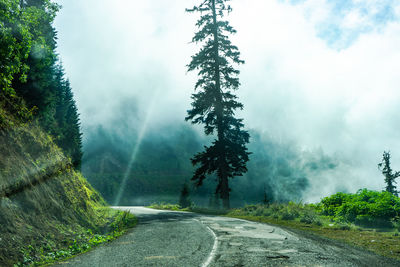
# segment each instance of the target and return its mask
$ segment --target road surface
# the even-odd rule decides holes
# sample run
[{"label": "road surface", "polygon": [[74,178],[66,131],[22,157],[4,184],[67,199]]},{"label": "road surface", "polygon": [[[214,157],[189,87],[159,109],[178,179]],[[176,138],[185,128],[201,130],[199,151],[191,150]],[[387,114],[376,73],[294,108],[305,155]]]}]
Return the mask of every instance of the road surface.
[{"label": "road surface", "polygon": [[372,253],[321,238],[303,236],[270,225],[224,217],[203,215],[184,212],[161,211],[140,207],[118,207],[118,209],[130,211],[138,217],[139,223],[135,228],[125,235],[110,243],[101,246],[92,251],[61,263],[55,266],[76,266],[80,267],[105,266],[199,266],[203,267],[212,266],[330,266],[400,266],[399,262],[378,256]]}]

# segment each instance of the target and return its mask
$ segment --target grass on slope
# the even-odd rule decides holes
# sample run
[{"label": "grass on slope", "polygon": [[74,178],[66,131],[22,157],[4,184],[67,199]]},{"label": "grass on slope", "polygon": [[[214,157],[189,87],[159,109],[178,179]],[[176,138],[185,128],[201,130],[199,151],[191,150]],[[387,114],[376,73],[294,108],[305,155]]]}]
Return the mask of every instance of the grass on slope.
[{"label": "grass on slope", "polygon": [[111,210],[100,195],[95,191],[82,175],[71,167],[71,162],[54,143],[51,137],[42,130],[35,122],[25,123],[19,121],[5,111],[0,107],[0,238],[0,266],[35,266],[63,259],[88,250],[95,245],[111,240],[119,236],[128,228],[134,225],[136,220],[133,215],[119,211]]},{"label": "grass on slope", "polygon": [[74,230],[67,226],[62,225],[58,225],[59,235],[55,240],[53,239],[47,242],[46,246],[36,247],[29,245],[21,250],[23,256],[23,260],[13,266],[39,266],[46,265],[71,258],[75,256],[89,251],[100,244],[114,240],[126,232],[126,230],[136,225],[137,219],[132,214],[115,210],[107,207],[102,207],[95,210],[98,214],[98,226],[102,228],[101,231],[93,232],[93,230],[82,227]]}]

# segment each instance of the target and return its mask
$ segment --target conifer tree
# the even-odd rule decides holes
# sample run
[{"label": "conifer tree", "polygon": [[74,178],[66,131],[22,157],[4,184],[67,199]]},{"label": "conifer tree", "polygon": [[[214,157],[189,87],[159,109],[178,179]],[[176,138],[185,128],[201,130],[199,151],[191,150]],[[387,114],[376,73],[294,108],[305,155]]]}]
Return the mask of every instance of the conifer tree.
[{"label": "conifer tree", "polygon": [[55,126],[54,116],[55,110],[55,97],[57,85],[54,78],[55,72],[55,67],[57,63],[57,56],[55,51],[56,47],[56,31],[52,25],[57,11],[59,10],[59,6],[49,0],[20,0],[21,14],[27,14],[34,15],[35,19],[29,25],[29,31],[32,35],[31,46],[27,59],[24,61],[28,68],[26,75],[26,80],[14,79],[12,86],[20,97],[24,99],[28,107],[37,109],[37,117],[41,126],[50,133]]},{"label": "conifer tree", "polygon": [[65,137],[63,147],[64,145],[64,151],[71,157],[73,165],[79,170],[81,166],[82,152],[82,135],[80,129],[80,122],[79,115],[70,85],[69,81],[67,79],[65,87],[65,99],[64,104],[66,107],[66,120]]},{"label": "conifer tree", "polygon": [[82,154],[82,135],[80,129],[80,122],[79,115],[73,95],[69,80],[65,78],[65,74],[61,63],[60,61],[56,68],[55,76],[56,90],[56,106],[54,118],[57,125],[52,129],[51,133],[55,138],[55,140],[59,147],[62,148],[65,154],[70,157],[75,168],[80,169]]},{"label": "conifer tree", "polygon": [[[29,49],[25,51],[26,55],[19,59],[21,62],[19,67],[21,76],[19,79],[14,78],[7,82],[11,85],[11,92],[15,92],[17,96],[22,98],[28,108],[35,111],[35,117],[44,130],[51,134],[58,146],[62,148],[66,155],[70,157],[75,167],[79,168],[81,163],[82,153],[82,143],[80,129],[79,116],[69,82],[66,80],[64,71],[56,53],[56,31],[52,25],[56,14],[60,7],[59,5],[49,0],[13,0],[15,6],[19,11],[19,16],[23,22],[26,21],[25,32],[29,33]],[[0,36],[3,36],[3,32],[1,28]],[[15,39],[21,39],[17,35]],[[0,54],[3,54],[1,47]],[[15,70],[17,66],[11,68]],[[0,44],[4,43],[0,40]],[[1,59],[0,63],[4,63]]]},{"label": "conifer tree", "polygon": [[189,198],[189,194],[190,194],[189,188],[186,182],[185,182],[182,188],[179,200],[179,205],[181,208],[185,208],[190,207],[192,203],[191,202]]},{"label": "conifer tree", "polygon": [[390,166],[390,160],[391,156],[389,152],[384,151],[383,156],[382,162],[378,164],[378,168],[382,171],[382,173],[385,177],[386,187],[386,191],[391,193],[396,196],[398,196],[398,193],[396,189],[395,183],[396,183],[395,179],[399,177],[400,177],[400,172],[398,171],[397,170],[394,174],[392,169]]},{"label": "conifer tree", "polygon": [[269,205],[271,201],[270,197],[268,196],[267,191],[265,186],[264,184],[263,195],[263,204],[265,205]]},{"label": "conifer tree", "polygon": [[233,66],[245,63],[240,58],[240,53],[237,47],[233,45],[229,39],[229,35],[236,33],[235,29],[223,18],[232,11],[228,0],[202,0],[199,5],[187,10],[189,12],[200,12],[200,18],[196,24],[198,30],[192,39],[194,43],[202,44],[200,51],[194,55],[188,67],[188,71],[198,71],[199,78],[195,86],[195,92],[192,96],[192,109],[188,111],[186,119],[194,124],[204,124],[205,135],[217,135],[215,139],[210,146],[205,146],[205,150],[195,155],[191,160],[193,165],[199,165],[192,178],[197,186],[201,186],[206,176],[215,173],[217,177],[217,187],[215,193],[221,197],[224,209],[230,208],[230,191],[228,179],[237,176],[242,176],[247,170],[246,164],[249,159],[246,145],[249,141],[249,133],[243,129],[244,125],[242,119],[235,118],[235,110],[243,109],[243,105],[237,101],[237,97],[233,93],[240,85],[238,77],[239,71]]}]

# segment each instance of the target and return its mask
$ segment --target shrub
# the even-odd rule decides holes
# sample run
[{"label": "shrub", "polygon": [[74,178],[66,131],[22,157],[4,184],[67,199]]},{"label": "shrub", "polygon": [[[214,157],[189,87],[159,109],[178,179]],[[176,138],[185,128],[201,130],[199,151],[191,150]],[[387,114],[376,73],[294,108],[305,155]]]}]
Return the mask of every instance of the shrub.
[{"label": "shrub", "polygon": [[306,207],[300,217],[300,222],[306,223],[307,224],[311,224],[322,225],[322,223],[318,216],[318,214],[313,210],[316,208],[310,207],[307,208]]},{"label": "shrub", "polygon": [[297,213],[292,210],[288,209],[285,209],[281,211],[280,219],[285,220],[293,220],[298,217],[298,213]]},{"label": "shrub", "polygon": [[324,215],[333,216],[336,214],[337,210],[341,205],[349,200],[350,196],[350,194],[340,192],[328,197],[323,198],[321,202],[322,206],[322,212]]},{"label": "shrub", "polygon": [[321,201],[322,207],[322,213],[326,215],[333,216],[337,221],[349,222],[365,226],[372,226],[387,227],[391,226],[393,221],[395,221],[400,213],[400,199],[389,192],[380,192],[363,189],[354,194],[338,193],[325,198]]}]

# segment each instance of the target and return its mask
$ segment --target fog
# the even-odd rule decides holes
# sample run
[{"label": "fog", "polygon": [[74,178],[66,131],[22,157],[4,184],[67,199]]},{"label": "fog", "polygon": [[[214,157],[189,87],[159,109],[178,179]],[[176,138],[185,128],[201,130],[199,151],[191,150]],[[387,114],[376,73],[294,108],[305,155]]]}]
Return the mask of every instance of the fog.
[{"label": "fog", "polygon": [[[306,201],[317,201],[321,197],[340,190],[353,192],[360,188],[380,190],[384,187],[383,177],[377,168],[384,150],[391,150],[394,170],[400,169],[400,117],[398,113],[400,74],[400,5],[397,1],[369,0],[328,1],[304,0],[289,1],[235,0],[231,2],[233,9],[229,19],[238,32],[231,40],[239,47],[246,64],[240,67],[241,87],[237,93],[245,109],[236,115],[244,118],[246,127],[260,140],[271,148],[260,151],[259,147],[253,145],[253,158],[264,154],[273,159],[279,150],[277,158],[283,158],[283,151],[289,151],[294,158],[288,166],[297,162],[296,170],[302,169],[307,180],[302,199]],[[126,139],[132,137],[133,143],[137,133],[146,126],[146,135],[156,137],[158,133],[168,135],[163,129],[181,127],[188,108],[196,77],[194,73],[187,73],[185,66],[198,48],[190,42],[195,29],[196,15],[185,13],[185,8],[193,6],[196,0],[164,0],[142,1],[114,0],[58,0],[63,7],[56,19],[55,25],[58,32],[58,51],[71,82],[80,112],[86,149],[99,125]],[[273,168],[263,168],[266,176],[273,180],[279,178]],[[310,161],[317,162],[317,169],[306,167]],[[201,128],[187,125],[201,133]]]}]

